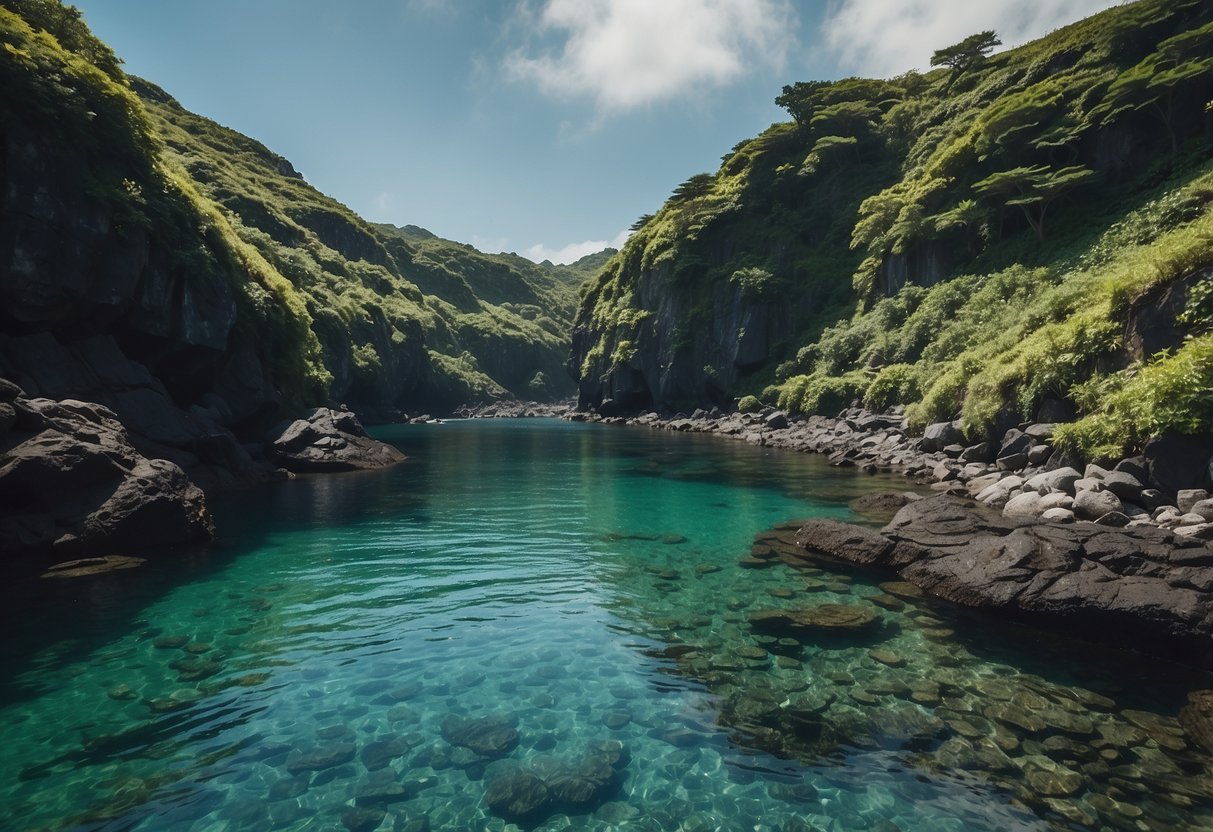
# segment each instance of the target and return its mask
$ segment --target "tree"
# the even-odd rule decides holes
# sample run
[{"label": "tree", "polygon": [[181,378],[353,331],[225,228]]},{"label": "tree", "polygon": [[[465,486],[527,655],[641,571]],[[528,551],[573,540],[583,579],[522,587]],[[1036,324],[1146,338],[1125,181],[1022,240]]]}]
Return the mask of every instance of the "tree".
[{"label": "tree", "polygon": [[782,94],[774,100],[777,105],[787,110],[798,126],[807,127],[811,120],[815,110],[819,103],[817,94],[830,85],[827,81],[810,81],[808,82],[797,82],[791,85],[785,85],[782,90]]},{"label": "tree", "polygon": [[1124,72],[1110,85],[1103,101],[1092,112],[1092,117],[1107,124],[1129,111],[1149,109],[1161,120],[1168,134],[1173,155],[1178,151],[1179,139],[1176,131],[1177,105],[1184,90],[1192,90],[1197,96],[1213,82],[1213,55],[1209,51],[1213,46],[1213,22],[1163,41],[1155,52],[1133,67]]},{"label": "tree", "polygon": [[705,195],[711,191],[716,178],[710,173],[701,173],[692,176],[675,188],[671,198],[677,201],[684,202]]},{"label": "tree", "polygon": [[974,184],[973,189],[979,196],[1000,200],[1004,206],[1019,207],[1039,239],[1044,239],[1045,216],[1050,205],[1065,193],[1087,182],[1095,176],[1095,172],[1083,166],[1071,166],[1055,169],[1043,165],[1032,167],[1020,167],[994,174]]},{"label": "tree", "polygon": [[970,36],[958,43],[936,51],[929,62],[932,67],[948,66],[952,71],[948,84],[949,88],[954,80],[962,74],[982,64],[995,47],[1002,43],[993,30],[986,30]]}]

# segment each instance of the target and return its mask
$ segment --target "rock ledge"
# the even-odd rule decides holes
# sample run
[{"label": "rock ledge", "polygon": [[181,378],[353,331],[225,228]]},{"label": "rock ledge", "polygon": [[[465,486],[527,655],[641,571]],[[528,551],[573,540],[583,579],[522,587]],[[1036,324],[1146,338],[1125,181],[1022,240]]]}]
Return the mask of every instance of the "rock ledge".
[{"label": "rock ledge", "polygon": [[837,521],[813,520],[801,527],[796,542],[807,551],[851,563],[894,568],[908,581],[946,600],[968,607],[997,611],[1044,624],[1063,624],[1069,630],[1113,644],[1159,649],[1196,664],[1213,664],[1213,547],[1204,541],[1151,526],[1120,528],[1084,522],[1054,523],[1034,517],[1007,516],[956,496],[942,495],[908,503],[880,533]]}]

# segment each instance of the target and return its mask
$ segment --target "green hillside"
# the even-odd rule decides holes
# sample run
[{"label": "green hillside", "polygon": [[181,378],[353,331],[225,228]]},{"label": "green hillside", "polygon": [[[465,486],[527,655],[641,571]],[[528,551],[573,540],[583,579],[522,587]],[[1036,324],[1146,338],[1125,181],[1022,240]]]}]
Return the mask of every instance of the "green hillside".
[{"label": "green hillside", "polygon": [[1163,432],[1213,430],[1212,240],[1213,8],[1199,0],[1145,0],[1114,8],[1017,49],[988,55],[992,32],[937,54],[941,66],[928,74],[792,84],[776,99],[794,118],[732,148],[716,173],[693,176],[654,215],[640,218],[636,232],[585,293],[573,337],[583,405],[678,408],[725,403],[746,394],[793,411],[834,413],[856,398],[875,408],[907,403],[914,425],[962,415],[974,433],[1037,415],[1083,416],[1065,435],[1090,453],[1111,454]]},{"label": "green hillside", "polygon": [[411,400],[441,406],[507,394],[544,399],[565,395],[572,389],[562,368],[576,295],[570,274],[511,255],[490,255],[411,226],[403,229],[369,223],[306,183],[288,162],[254,140],[187,111],[154,85],[135,78],[132,85],[141,96],[170,161],[186,171],[203,195],[221,206],[239,238],[254,248],[305,297],[314,329],[324,349],[325,365],[333,375],[332,397],[365,405],[392,407]]},{"label": "green hillside", "polygon": [[[253,413],[263,422],[284,405],[343,402],[366,413],[452,408],[458,404],[510,395],[541,400],[567,396],[574,389],[565,368],[577,286],[593,258],[570,267],[536,264],[515,255],[490,255],[414,228],[372,225],[308,184],[286,160],[256,141],[185,110],[156,85],[125,75],[115,54],[88,31],[76,9],[51,0],[0,1],[0,137],[13,163],[4,172],[7,191],[0,245],[7,254],[1,281],[0,339],[48,335],[68,353],[82,337],[112,338],[124,358],[149,368],[179,408],[208,407],[232,428]],[[0,362],[21,370],[30,350],[28,340],[0,349]]]}]

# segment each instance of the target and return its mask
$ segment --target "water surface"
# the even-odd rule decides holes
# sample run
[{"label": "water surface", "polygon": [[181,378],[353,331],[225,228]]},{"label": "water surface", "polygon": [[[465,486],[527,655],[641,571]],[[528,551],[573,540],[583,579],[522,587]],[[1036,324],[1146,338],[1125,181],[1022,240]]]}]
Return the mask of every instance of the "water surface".
[{"label": "water surface", "polygon": [[[215,508],[223,538],[207,552],[85,582],[44,581],[10,608],[0,715],[5,726],[0,781],[4,828],[50,830],[470,830],[511,828],[657,830],[971,830],[1200,828],[1210,822],[1208,762],[1173,720],[1186,692],[1203,682],[1176,671],[1057,646],[1027,632],[991,627],[920,599],[890,596],[877,585],[890,576],[790,568],[742,569],[755,534],[794,517],[852,517],[845,503],[862,492],[907,484],[828,468],[821,459],[711,439],[555,422],[473,422],[380,429],[412,458],[392,471],[301,479],[223,501]],[[753,610],[858,603],[882,617],[876,632],[800,643],[755,632],[748,622]],[[1035,726],[1022,713],[1053,714]]]}]

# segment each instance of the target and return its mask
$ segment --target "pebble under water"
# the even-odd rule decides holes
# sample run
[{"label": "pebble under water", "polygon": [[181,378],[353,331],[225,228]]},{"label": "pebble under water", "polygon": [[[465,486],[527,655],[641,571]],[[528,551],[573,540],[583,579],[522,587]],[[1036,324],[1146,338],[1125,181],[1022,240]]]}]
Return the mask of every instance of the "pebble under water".
[{"label": "pebble under water", "polygon": [[[0,829],[171,832],[237,830],[777,830],[781,832],[1072,829],[1213,829],[1213,763],[1175,719],[1188,691],[1213,686],[1198,674],[985,621],[925,599],[892,577],[818,564],[790,566],[775,558],[791,518],[852,517],[847,501],[870,490],[906,488],[906,482],[828,468],[822,459],[704,438],[549,421],[477,421],[379,429],[412,458],[392,471],[302,479],[221,501],[215,508],[223,539],[206,552],[98,577],[41,580],[6,603],[0,706]],[[838,626],[792,637],[775,625],[782,611],[809,609]]]}]

